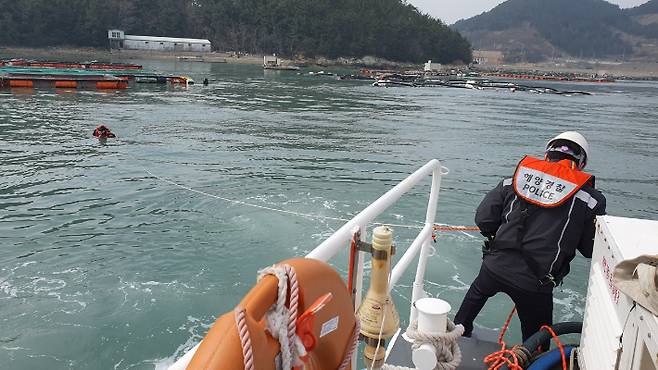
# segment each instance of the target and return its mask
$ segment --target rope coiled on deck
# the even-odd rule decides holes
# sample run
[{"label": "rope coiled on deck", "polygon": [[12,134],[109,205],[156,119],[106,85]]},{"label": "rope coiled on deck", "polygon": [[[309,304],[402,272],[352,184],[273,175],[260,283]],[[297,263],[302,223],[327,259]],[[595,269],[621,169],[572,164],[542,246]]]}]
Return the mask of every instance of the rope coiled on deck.
[{"label": "rope coiled on deck", "polygon": [[[416,319],[407,329],[406,335],[413,340],[412,350],[418,349],[422,344],[430,344],[435,348],[437,357],[437,364],[433,370],[455,370],[461,364],[462,356],[458,343],[459,338],[463,335],[465,328],[461,325],[456,325],[448,319],[447,332],[442,334],[434,335],[423,333],[418,330],[418,323]],[[381,370],[414,370],[412,368],[384,364]]]}]

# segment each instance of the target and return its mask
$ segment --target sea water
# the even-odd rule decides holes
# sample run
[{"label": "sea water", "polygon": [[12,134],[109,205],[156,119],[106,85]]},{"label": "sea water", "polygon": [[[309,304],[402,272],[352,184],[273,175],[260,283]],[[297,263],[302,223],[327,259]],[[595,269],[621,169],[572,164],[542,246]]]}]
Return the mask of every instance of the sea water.
[{"label": "sea water", "polygon": [[[591,92],[593,96],[559,96],[497,90],[484,91],[442,88],[376,88],[367,82],[308,76],[286,71],[264,71],[258,66],[140,61],[148,67],[210,80],[210,86],[166,87],[157,85],[137,86],[124,91],[0,90],[0,369],[152,369],[169,364],[201,339],[217,316],[233,308],[254,283],[259,269],[283,259],[306,254],[343,224],[329,218],[349,218],[433,157],[451,170],[442,182],[437,221],[451,225],[472,226],[475,208],[486,193],[502,179],[510,177],[517,162],[526,154],[540,156],[547,140],[561,131],[579,130],[592,145],[588,170],[596,176],[597,187],[607,196],[609,215],[658,219],[658,83],[622,82],[611,84],[536,84]],[[435,254],[429,260],[425,287],[429,294],[451,302],[454,313],[481,263],[481,237],[475,232],[438,232]],[[573,261],[571,273],[555,293],[555,322],[582,318],[589,262],[580,256]],[[423,222],[429,191],[429,179],[388,210],[378,221],[413,226]],[[476,321],[480,327],[500,328],[513,303],[501,294],[490,300]],[[406,326],[414,264],[392,293]],[[419,231],[412,228],[394,228],[396,245],[402,252]],[[90,137],[95,125],[106,124],[118,137],[103,144]],[[217,196],[250,204],[323,217],[298,216],[221,200]],[[347,273],[345,250],[332,263],[340,273]],[[514,319],[508,342],[519,342],[519,324]]]}]

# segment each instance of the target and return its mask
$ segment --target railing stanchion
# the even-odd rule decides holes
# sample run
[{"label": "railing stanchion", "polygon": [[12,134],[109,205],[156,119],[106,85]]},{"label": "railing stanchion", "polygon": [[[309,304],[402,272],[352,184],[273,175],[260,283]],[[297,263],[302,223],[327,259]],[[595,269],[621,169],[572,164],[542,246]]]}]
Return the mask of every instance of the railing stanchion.
[{"label": "railing stanchion", "polygon": [[396,202],[416,184],[426,178],[426,176],[438,172],[440,175],[441,167],[439,160],[433,159],[391,189],[372,203],[344,225],[328,238],[306,255],[306,258],[312,258],[327,262],[337,254],[351,238],[354,227],[360,225],[367,225],[383,212],[389,207]]},{"label": "railing stanchion", "polygon": [[410,324],[416,319],[417,311],[414,305],[415,301],[426,296],[424,289],[424,279],[430,247],[431,239],[431,235],[434,231],[434,226],[441,182],[442,172],[441,166],[438,168],[433,170],[432,177],[432,184],[428,204],[425,223],[425,227],[431,227],[430,237],[425,240],[422,245],[419,257],[415,279],[413,285],[410,312]]}]

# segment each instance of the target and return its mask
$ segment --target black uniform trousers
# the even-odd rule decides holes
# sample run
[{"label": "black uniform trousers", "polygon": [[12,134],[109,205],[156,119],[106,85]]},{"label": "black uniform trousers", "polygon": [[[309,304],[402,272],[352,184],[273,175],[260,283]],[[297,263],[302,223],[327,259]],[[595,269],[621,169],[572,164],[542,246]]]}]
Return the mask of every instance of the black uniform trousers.
[{"label": "black uniform trousers", "polygon": [[477,277],[470,287],[455,317],[454,324],[462,324],[465,328],[465,335],[470,336],[473,329],[473,322],[489,298],[500,292],[507,294],[516,305],[517,313],[521,322],[523,341],[527,340],[531,336],[540,329],[541,325],[552,325],[552,313],[553,309],[552,292],[539,292],[533,293],[524,291],[499,281],[483,266],[482,266]]}]

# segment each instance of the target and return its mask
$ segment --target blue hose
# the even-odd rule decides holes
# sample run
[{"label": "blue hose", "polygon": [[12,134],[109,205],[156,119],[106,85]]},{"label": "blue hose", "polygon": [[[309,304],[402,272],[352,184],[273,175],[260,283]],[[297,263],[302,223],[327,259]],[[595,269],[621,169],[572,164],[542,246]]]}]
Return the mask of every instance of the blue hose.
[{"label": "blue hose", "polygon": [[[560,364],[561,360],[561,356],[559,348],[555,348],[541,356],[528,367],[527,370],[551,370],[556,365]],[[566,358],[569,360],[572,350],[577,347],[573,346],[565,346],[564,349]]]}]

